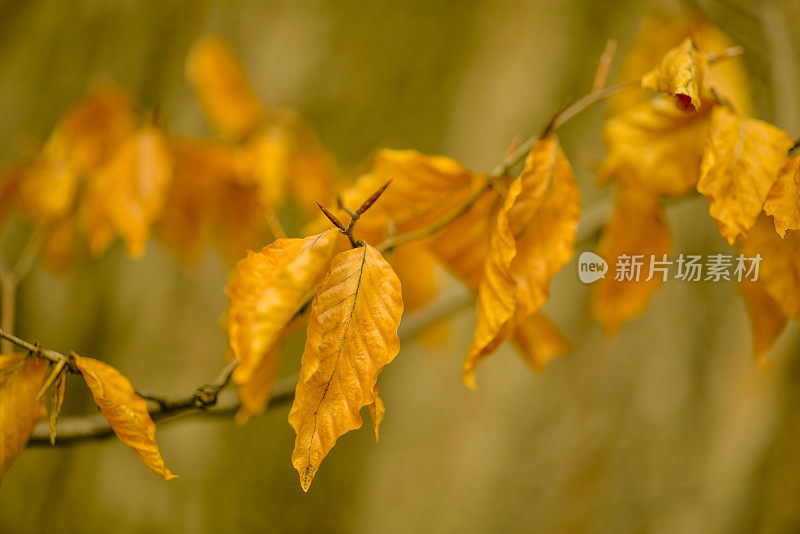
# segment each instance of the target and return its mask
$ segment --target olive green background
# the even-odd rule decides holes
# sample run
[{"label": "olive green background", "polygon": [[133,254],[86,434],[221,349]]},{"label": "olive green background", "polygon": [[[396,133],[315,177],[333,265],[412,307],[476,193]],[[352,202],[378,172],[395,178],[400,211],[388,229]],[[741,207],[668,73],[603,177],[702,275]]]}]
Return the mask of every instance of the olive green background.
[{"label": "olive green background", "polygon": [[[589,289],[577,280],[574,260],[556,277],[546,309],[574,342],[574,349],[540,375],[533,375],[507,346],[480,367],[478,391],[468,391],[460,382],[460,367],[475,317],[471,309],[455,316],[445,345],[410,339],[381,377],[381,390],[388,409],[377,446],[368,427],[344,436],[323,464],[308,494],[303,494],[289,459],[294,437],[283,406],[241,427],[230,421],[192,419],[161,426],[157,435],[168,466],[182,477],[167,484],[143,466],[129,449],[116,440],[24,452],[0,486],[0,532],[194,533],[229,532],[795,532],[800,527],[800,335],[792,323],[773,352],[774,368],[764,372],[750,361],[750,331],[733,283],[668,283],[654,296],[648,312],[608,340],[587,314]],[[624,53],[642,19],[654,9],[679,10],[681,3],[650,1],[228,1],[17,0],[0,2],[0,163],[12,162],[32,140],[43,140],[66,108],[103,80],[114,79],[149,107],[158,107],[170,130],[199,137],[210,133],[182,70],[188,49],[197,37],[217,33],[234,44],[264,101],[298,108],[349,172],[364,167],[375,148],[387,146],[447,154],[482,172],[495,166],[514,134],[533,135],[565,96],[579,97],[590,87],[597,59],[608,36],[617,39]],[[223,363],[226,266],[212,250],[196,265],[186,269],[154,240],[141,261],[127,260],[119,244],[104,258],[62,275],[37,266],[20,290],[18,333],[48,347],[98,357],[122,369],[138,387],[155,392],[181,392],[212,378]],[[737,2],[732,0],[699,2],[713,19],[746,46],[759,115],[800,136],[798,60],[800,2]],[[602,105],[573,120],[561,131],[564,147],[574,164],[587,210],[606,195],[585,165],[587,154],[601,155]],[[731,253],[708,216],[706,200],[699,198],[669,206],[676,253]],[[77,379],[70,380],[66,414],[93,413],[91,399]],[[1,254],[13,258],[27,230],[15,222],[2,231]],[[302,347],[297,339],[286,355],[282,374],[296,372]]]}]

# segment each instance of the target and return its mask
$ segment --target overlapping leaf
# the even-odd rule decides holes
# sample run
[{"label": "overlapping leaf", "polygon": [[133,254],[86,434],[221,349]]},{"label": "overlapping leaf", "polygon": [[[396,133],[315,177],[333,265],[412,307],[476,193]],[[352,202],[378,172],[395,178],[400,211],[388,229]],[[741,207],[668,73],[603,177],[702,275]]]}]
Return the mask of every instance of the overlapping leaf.
[{"label": "overlapping leaf", "polygon": [[493,191],[488,191],[479,198],[466,212],[449,224],[439,232],[428,242],[428,246],[434,255],[474,293],[477,293],[479,284],[484,275],[484,262],[488,254],[490,240],[497,217],[498,203],[498,195]]},{"label": "overlapping leaf", "polygon": [[126,241],[128,254],[134,257],[141,256],[150,233],[152,225],[160,218],[172,177],[172,163],[169,146],[163,134],[151,124],[137,131],[123,142],[105,166],[98,171],[89,185],[81,210],[86,220],[90,251],[95,255],[101,254],[107,247],[113,232],[117,233]]},{"label": "overlapping leaf", "polygon": [[750,321],[752,334],[752,354],[755,361],[764,364],[768,353],[786,326],[787,318],[776,301],[770,296],[763,283],[759,281],[743,280],[739,285],[739,292],[747,310]]},{"label": "overlapping leaf", "polygon": [[254,130],[261,123],[267,112],[252,88],[242,65],[235,53],[225,41],[215,37],[199,40],[193,47],[187,61],[187,75],[194,87],[204,111],[214,128],[222,134],[237,139],[242,139]]},{"label": "overlapping leaf", "polygon": [[297,311],[305,295],[311,290],[326,268],[332,255],[336,236],[335,230],[328,230],[322,233],[302,239],[280,239],[265,247],[259,252],[249,252],[247,257],[238,262],[236,272],[226,291],[229,299],[228,323],[229,343],[238,364],[233,374],[233,380],[239,389],[244,409],[252,415],[263,412],[274,381],[280,350],[278,341],[285,328]]},{"label": "overlapping leaf", "polygon": [[490,354],[504,341],[513,335],[516,326],[538,311],[548,298],[550,280],[573,254],[575,234],[580,213],[580,199],[572,171],[554,136],[549,136],[533,145],[521,175],[510,187],[504,205],[498,213],[496,229],[492,235],[478,292],[478,323],[465,360],[462,376],[467,385],[474,387],[474,372],[481,360]]},{"label": "overlapping leaf", "polygon": [[721,105],[713,110],[710,134],[701,165],[701,176],[697,186],[698,191],[708,197],[710,215],[716,219],[721,235],[732,245],[738,235],[745,234],[755,222],[772,187],[788,159],[787,153],[792,144],[790,136],[785,132],[760,120],[741,117]]},{"label": "overlapping leaf", "polygon": [[39,154],[34,158],[29,177],[20,184],[20,201],[25,211],[37,221],[48,221],[68,215],[72,210],[80,185],[90,172],[100,167],[118,146],[138,125],[131,98],[116,86],[104,86],[96,90],[83,101],[75,105],[56,126]]},{"label": "overlapping leaf", "polygon": [[413,150],[395,150],[383,149],[376,154],[373,166],[369,173],[359,178],[355,185],[343,194],[343,199],[348,206],[357,206],[391,179],[391,186],[360,220],[359,226],[362,231],[376,230],[385,232],[390,220],[398,233],[414,230],[441,218],[459,205],[468,196],[471,184],[480,178],[450,157],[425,155]]},{"label": "overlapping leaf", "polygon": [[775,231],[773,223],[768,216],[761,214],[746,237],[740,239],[737,244],[744,255],[749,258],[755,258],[759,254],[762,259],[759,266],[758,280],[762,282],[768,294],[780,307],[784,315],[796,320],[800,320],[800,233],[789,230],[782,239]]},{"label": "overlapping leaf", "polygon": [[[698,51],[703,54],[720,53],[735,44],[725,33],[695,13],[678,16],[657,15],[649,18],[643,23],[637,36],[623,62],[619,76],[619,81],[626,82],[638,79],[661,62],[665,55],[672,49],[679,46],[686,38],[690,38]],[[733,58],[711,64],[704,76],[705,84],[713,86],[718,93],[733,103],[738,112],[744,115],[751,115],[753,106],[748,81],[748,74],[742,58]],[[648,98],[645,93],[638,91],[625,91],[616,95],[610,100],[609,113],[613,115],[631,109]]]},{"label": "overlapping leaf", "polygon": [[686,111],[698,111],[701,106],[701,94],[705,96],[704,77],[708,67],[705,55],[697,51],[690,37],[687,37],[680,45],[667,52],[659,65],[644,75],[641,81],[642,87],[674,96],[679,106]]},{"label": "overlapping leaf", "polygon": [[165,465],[155,438],[156,427],[149,414],[146,401],[136,393],[129,380],[113,367],[92,358],[81,357],[73,354],[74,361],[92,393],[95,402],[120,440],[133,449],[146,466],[166,480],[176,478]]},{"label": "overlapping leaf", "polygon": [[43,360],[22,355],[0,355],[0,484],[4,474],[25,447],[36,424],[45,416],[46,412],[43,401],[36,398],[45,378],[47,366]]},{"label": "overlapping leaf", "polygon": [[333,260],[328,274],[320,286],[312,303],[306,342],[301,364],[301,370],[289,419],[297,435],[291,461],[299,474],[302,488],[307,491],[322,461],[341,435],[362,425],[360,409],[374,404],[377,415],[382,413],[377,395],[376,383],[378,374],[384,366],[393,360],[399,350],[397,331],[403,308],[400,281],[378,251],[370,244],[338,254]]},{"label": "overlapping leaf", "polygon": [[800,156],[796,156],[789,159],[779,173],[764,203],[764,212],[773,217],[776,231],[783,237],[788,230],[800,230]]},{"label": "overlapping leaf", "polygon": [[609,271],[605,277],[595,283],[591,302],[593,315],[602,323],[606,335],[615,335],[626,321],[644,312],[651,298],[663,282],[658,274],[649,280],[648,265],[642,265],[638,281],[635,276],[616,280],[615,268],[621,255],[639,256],[642,263],[652,256],[659,260],[671,250],[671,238],[666,214],[656,197],[645,191],[628,188],[620,191],[616,198],[613,211],[603,230],[598,246],[598,254],[609,263]]},{"label": "overlapping leaf", "polygon": [[532,315],[517,325],[516,331],[513,338],[513,343],[522,357],[523,361],[535,372],[540,372],[554,359],[567,353],[571,346],[570,342],[552,321],[542,311]]},{"label": "overlapping leaf", "polygon": [[665,98],[658,97],[639,104],[628,110],[608,119],[603,126],[603,140],[606,147],[607,158],[599,170],[600,182],[618,181],[628,186],[646,189],[656,194],[680,195],[694,189],[700,176],[700,165],[708,133],[710,115],[705,111],[698,113],[685,113]]}]

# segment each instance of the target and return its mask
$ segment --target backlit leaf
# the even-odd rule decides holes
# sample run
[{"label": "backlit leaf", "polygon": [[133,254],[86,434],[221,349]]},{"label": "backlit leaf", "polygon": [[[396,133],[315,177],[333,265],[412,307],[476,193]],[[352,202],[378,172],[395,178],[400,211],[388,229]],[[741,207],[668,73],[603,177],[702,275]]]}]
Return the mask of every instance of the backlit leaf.
[{"label": "backlit leaf", "polygon": [[469,194],[471,184],[481,178],[449,157],[424,155],[414,150],[393,150],[385,149],[377,152],[372,170],[358,179],[355,185],[343,194],[343,201],[352,208],[359,205],[391,179],[391,185],[364,215],[358,224],[361,231],[376,230],[385,231],[390,220],[398,233],[408,232],[440,219],[459,205]]},{"label": "backlit leaf", "polygon": [[242,139],[254,130],[264,118],[266,111],[252,88],[242,65],[232,48],[220,38],[212,37],[198,41],[193,47],[187,61],[187,75],[197,94],[204,111],[213,127],[223,135],[236,139]]},{"label": "backlit leaf", "polygon": [[244,409],[251,414],[263,413],[268,396],[259,395],[258,390],[267,391],[272,389],[280,353],[278,341],[286,325],[291,321],[303,299],[323,273],[331,258],[337,233],[332,229],[322,233],[302,239],[279,239],[263,248],[260,252],[249,252],[247,257],[237,262],[236,271],[226,290],[229,300],[228,323],[229,343],[238,364],[233,374],[233,380],[239,390]]},{"label": "backlit leaf", "polygon": [[[591,304],[593,315],[602,323],[606,335],[615,335],[626,321],[644,312],[652,296],[662,284],[661,274],[656,273],[649,281],[649,260],[652,254],[658,261],[671,250],[671,238],[667,219],[663,208],[655,196],[647,192],[635,189],[623,189],[617,195],[613,211],[604,228],[598,246],[598,254],[609,263],[608,273],[594,284]],[[616,280],[615,267],[621,255],[635,256],[641,255],[642,266],[639,278]]]},{"label": "backlit leaf", "polygon": [[48,365],[42,359],[13,354],[15,355],[0,355],[0,484],[4,474],[26,445],[35,426],[47,413],[41,399],[36,399],[45,377]]},{"label": "backlit leaf", "polygon": [[[699,52],[704,54],[719,53],[736,44],[724,32],[695,13],[676,16],[655,15],[649,18],[643,23],[623,62],[618,79],[623,82],[639,79],[660,62],[668,52],[681,44],[686,38],[690,38]],[[752,114],[752,102],[748,81],[748,73],[741,56],[717,62],[709,66],[705,76],[705,85],[711,85],[724,97],[731,101],[739,112],[744,115]],[[648,95],[641,91],[624,91],[611,98],[609,104],[609,114],[613,115],[627,110],[648,99]]]},{"label": "backlit leaf", "polygon": [[49,434],[51,445],[55,445],[57,434],[57,422],[63,403],[66,387],[66,370],[61,370],[58,374],[53,385],[52,391],[51,402],[49,408]]},{"label": "backlit leaf", "polygon": [[787,230],[800,230],[800,156],[796,156],[789,159],[780,171],[764,203],[764,212],[774,218],[775,229],[781,237],[785,236]]},{"label": "backlit leaf", "polygon": [[72,107],[56,126],[40,152],[34,159],[30,175],[20,186],[20,199],[24,210],[37,221],[47,221],[67,215],[72,210],[80,185],[90,172],[100,167],[120,144],[136,127],[138,121],[130,97],[116,86],[104,86],[96,90],[84,100]]},{"label": "backlit leaf", "polygon": [[743,254],[749,258],[754,258],[759,254],[762,258],[759,267],[758,280],[762,282],[768,294],[780,307],[783,314],[796,320],[800,320],[800,232],[788,230],[782,239],[775,231],[773,223],[768,216],[761,214],[747,236],[740,238],[737,244]]},{"label": "backlit leaf", "polygon": [[552,278],[572,256],[577,225],[580,214],[580,198],[572,170],[555,137],[551,136],[534,144],[521,175],[510,187],[503,206],[497,216],[497,225],[491,239],[482,279],[478,291],[478,322],[465,360],[462,376],[467,386],[474,387],[474,375],[477,365],[503,342],[512,336],[517,324],[522,323],[539,310],[549,297],[549,285]]},{"label": "backlit leaf", "polygon": [[787,133],[765,122],[755,119],[741,117],[722,106],[713,109],[709,140],[706,146],[701,166],[701,176],[697,186],[698,191],[708,197],[710,214],[716,219],[721,235],[732,245],[738,235],[746,233],[756,220],[781,168],[787,163],[788,157],[787,153],[793,142]]},{"label": "backlit leaf", "polygon": [[301,362],[301,371],[289,420],[297,434],[291,462],[298,471],[302,488],[307,491],[322,461],[341,435],[362,425],[360,409],[374,404],[378,408],[376,383],[378,374],[385,365],[392,361],[399,351],[398,327],[403,309],[400,281],[379,252],[369,245],[338,254],[332,261],[329,273],[318,289],[312,304],[305,348]]},{"label": "backlit leaf", "polygon": [[701,104],[701,93],[707,93],[703,84],[707,63],[705,55],[697,51],[690,37],[687,37],[679,46],[667,52],[660,64],[642,77],[641,83],[642,87],[674,96],[682,109],[692,111],[700,110]]},{"label": "backlit leaf", "polygon": [[750,321],[752,334],[753,357],[756,362],[765,363],[769,351],[786,326],[787,320],[780,307],[768,293],[763,282],[744,280],[739,285],[739,292],[747,310]]},{"label": "backlit leaf", "polygon": [[498,196],[495,192],[490,190],[484,194],[463,214],[433,236],[428,242],[428,247],[436,257],[442,261],[446,268],[458,277],[473,293],[477,293],[479,284],[484,275],[484,262],[488,253],[490,240],[497,217],[498,201]]},{"label": "backlit leaf", "polygon": [[145,465],[167,481],[177,477],[165,467],[158,445],[155,440],[156,427],[149,414],[146,401],[136,393],[129,380],[114,368],[100,361],[72,354],[74,361],[92,393],[95,402],[120,440],[133,449]]},{"label": "backlit leaf", "polygon": [[707,137],[710,116],[708,112],[690,113],[683,112],[665,98],[658,97],[641,103],[630,109],[608,119],[603,125],[603,139],[608,157],[599,170],[600,182],[618,181],[628,186],[646,189],[656,194],[671,195],[682,195],[695,187],[700,176],[700,165]]},{"label": "backlit leaf", "polygon": [[540,372],[554,359],[568,352],[571,346],[570,342],[552,321],[544,314],[540,312],[532,315],[517,325],[513,340],[513,344],[518,350],[524,362],[535,372]]},{"label": "backlit leaf", "polygon": [[[94,225],[88,228],[90,249],[96,256],[103,252],[109,241],[108,232],[112,229],[124,239],[130,256],[136,257],[142,254],[153,224],[161,216],[172,175],[172,163],[167,142],[162,133],[155,127],[148,125],[139,130],[124,141],[107,165],[100,169],[91,181],[82,208],[95,211]],[[99,239],[91,238],[92,231],[99,231],[104,235]]]}]

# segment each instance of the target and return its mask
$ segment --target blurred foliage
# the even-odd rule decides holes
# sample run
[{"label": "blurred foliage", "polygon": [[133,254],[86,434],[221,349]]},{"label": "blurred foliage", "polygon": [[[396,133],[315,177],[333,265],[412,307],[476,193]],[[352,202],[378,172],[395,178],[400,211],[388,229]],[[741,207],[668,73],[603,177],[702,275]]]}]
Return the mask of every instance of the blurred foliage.
[{"label": "blurred foliage", "polygon": [[[454,317],[448,342],[432,350],[421,341],[407,343],[382,378],[382,394],[389,409],[377,447],[368,431],[343,438],[309,494],[302,494],[288,457],[294,437],[283,410],[274,410],[242,427],[223,421],[189,421],[160,429],[162,453],[180,479],[167,484],[142,467],[124,444],[113,442],[25,452],[6,476],[0,492],[0,532],[211,532],[286,531],[476,532],[514,530],[622,532],[796,531],[800,526],[800,494],[798,329],[792,324],[773,353],[774,367],[767,373],[752,364],[746,316],[732,284],[669,282],[654,298],[647,313],[609,341],[587,314],[588,289],[577,282],[573,263],[555,278],[547,311],[573,340],[574,351],[534,377],[507,347],[483,367],[480,388],[472,393],[461,385],[459,373],[474,312]],[[188,49],[198,37],[217,33],[237,48],[261,98],[270,104],[296,107],[349,172],[360,169],[375,149],[387,146],[447,154],[477,170],[490,170],[515,134],[533,134],[566,95],[579,96],[590,86],[596,61],[607,37],[618,39],[622,54],[643,18],[654,9],[677,10],[684,6],[669,1],[565,2],[424,1],[394,2],[288,1],[104,1],[8,0],[0,4],[0,163],[15,160],[33,140],[43,140],[67,107],[103,81],[112,79],[159,113],[171,131],[200,136],[210,132],[183,72]],[[226,263],[212,250],[188,270],[152,240],[140,262],[128,259],[119,243],[104,257],[63,275],[38,267],[21,288],[18,333],[43,345],[103,358],[147,390],[169,392],[191,388],[214,376],[223,360]],[[799,2],[700,1],[711,18],[746,48],[759,115],[797,134],[797,87],[798,28]],[[698,199],[669,207],[676,251],[708,254],[729,251],[708,217],[706,200]],[[574,164],[586,207],[602,195],[592,172],[580,165],[587,154],[600,154],[600,105],[562,130],[564,149]],[[29,230],[18,222],[3,228],[2,253],[14,257]],[[297,371],[301,346],[297,338],[287,345],[282,375]],[[65,414],[92,411],[90,394],[69,395]]]}]

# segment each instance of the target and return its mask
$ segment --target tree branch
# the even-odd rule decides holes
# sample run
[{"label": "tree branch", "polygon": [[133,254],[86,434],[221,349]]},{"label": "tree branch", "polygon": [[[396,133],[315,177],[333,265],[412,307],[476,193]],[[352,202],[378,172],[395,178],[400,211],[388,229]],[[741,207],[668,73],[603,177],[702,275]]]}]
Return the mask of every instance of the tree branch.
[{"label": "tree branch", "polygon": [[[213,382],[201,386],[190,392],[168,397],[139,393],[154,405],[150,412],[153,421],[166,421],[191,414],[230,415],[239,410],[240,402],[233,396],[228,396],[220,402],[220,394],[227,385],[236,366],[236,360],[227,365]],[[501,162],[458,207],[440,219],[422,228],[388,238],[376,246],[381,253],[388,252],[401,245],[433,235],[465,213],[491,188],[496,181],[524,159],[538,138],[534,136],[521,143],[506,155]],[[108,437],[114,434],[107,422],[100,414],[89,416],[64,417],[58,424],[58,445]],[[594,89],[572,105],[556,112],[548,123],[545,133],[554,130],[589,106],[637,83],[630,82],[601,89]],[[435,312],[424,321],[404,330],[403,337],[410,337],[433,322],[441,320],[471,304],[474,298],[470,295],[463,295],[442,309]],[[298,375],[277,382],[267,409],[278,407],[292,400]],[[579,232],[579,241],[593,237],[600,229],[611,204],[607,198]],[[29,351],[40,355],[56,363],[68,357],[54,351],[45,350],[1,330],[0,337],[12,342]],[[322,211],[346,235],[352,236],[352,228],[358,218],[384,190],[386,185],[369,199],[355,212],[351,212],[351,223],[347,228],[321,206]],[[46,424],[40,424],[36,428],[28,444],[36,446],[49,443],[49,433]],[[295,313],[295,318],[305,312],[315,293],[311,291],[306,294]]]}]

